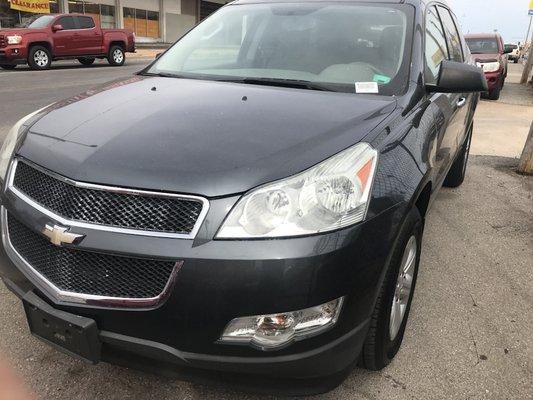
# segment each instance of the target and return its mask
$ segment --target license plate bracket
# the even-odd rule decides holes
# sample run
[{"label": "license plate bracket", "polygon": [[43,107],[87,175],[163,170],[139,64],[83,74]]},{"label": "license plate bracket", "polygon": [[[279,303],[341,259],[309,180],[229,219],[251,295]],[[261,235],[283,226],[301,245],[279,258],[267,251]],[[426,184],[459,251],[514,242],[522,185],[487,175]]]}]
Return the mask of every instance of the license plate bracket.
[{"label": "license plate bracket", "polygon": [[95,364],[99,362],[101,357],[101,343],[97,326],[94,320],[55,309],[39,297],[33,291],[29,291],[22,299],[30,331],[33,335],[61,351],[75,357],[89,362]]}]

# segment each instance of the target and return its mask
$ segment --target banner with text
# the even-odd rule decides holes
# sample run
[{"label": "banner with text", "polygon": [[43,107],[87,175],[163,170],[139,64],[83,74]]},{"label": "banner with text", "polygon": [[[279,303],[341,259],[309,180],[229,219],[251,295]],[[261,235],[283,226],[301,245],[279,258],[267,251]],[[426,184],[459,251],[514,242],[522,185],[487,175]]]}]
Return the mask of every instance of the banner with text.
[{"label": "banner with text", "polygon": [[10,5],[11,9],[33,13],[45,14],[50,13],[50,7],[49,0],[10,0]]}]

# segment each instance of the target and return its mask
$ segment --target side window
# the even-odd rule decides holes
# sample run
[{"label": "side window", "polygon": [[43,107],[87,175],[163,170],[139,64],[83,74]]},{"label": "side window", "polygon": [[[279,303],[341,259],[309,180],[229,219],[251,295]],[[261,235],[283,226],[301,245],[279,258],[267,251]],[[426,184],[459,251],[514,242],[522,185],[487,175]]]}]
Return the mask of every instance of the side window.
[{"label": "side window", "polygon": [[78,17],[77,16],[80,27],[80,29],[87,29],[94,28],[95,26],[93,19],[89,17],[80,17],[82,16]]},{"label": "side window", "polygon": [[62,17],[58,19],[55,23],[56,25],[60,25],[62,26],[64,30],[69,30],[76,29],[75,23],[73,17],[65,16],[67,17]]},{"label": "side window", "polygon": [[447,41],[450,54],[450,59],[453,61],[462,62],[464,61],[462,49],[461,44],[461,39],[457,29],[456,25],[452,16],[449,10],[443,7],[439,6],[439,13],[441,17],[446,34]]},{"label": "side window", "polygon": [[439,18],[435,7],[430,7],[427,12],[425,32],[425,40],[426,76],[426,83],[433,84],[437,83],[438,78],[442,61],[448,58],[448,53],[445,36],[440,19]]}]

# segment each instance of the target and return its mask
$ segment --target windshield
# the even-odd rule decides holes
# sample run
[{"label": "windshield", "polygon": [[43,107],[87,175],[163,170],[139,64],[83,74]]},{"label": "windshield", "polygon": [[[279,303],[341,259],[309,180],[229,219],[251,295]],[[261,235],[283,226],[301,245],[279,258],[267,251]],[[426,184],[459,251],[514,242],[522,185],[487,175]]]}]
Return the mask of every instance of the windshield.
[{"label": "windshield", "polygon": [[494,38],[487,38],[475,39],[471,38],[466,40],[469,48],[472,54],[495,54],[499,53],[498,41]]},{"label": "windshield", "polygon": [[24,27],[32,29],[36,29],[43,28],[49,25],[49,24],[55,17],[52,15],[41,15],[43,16],[38,16],[32,17],[29,21],[24,24]]},{"label": "windshield", "polygon": [[403,92],[408,81],[412,19],[412,8],[404,5],[366,5],[319,3],[228,5],[210,17],[184,37],[154,63],[147,73],[154,74],[174,75],[189,78],[236,81],[267,84],[298,82],[308,82],[310,89],[320,87],[325,90],[393,95]]}]

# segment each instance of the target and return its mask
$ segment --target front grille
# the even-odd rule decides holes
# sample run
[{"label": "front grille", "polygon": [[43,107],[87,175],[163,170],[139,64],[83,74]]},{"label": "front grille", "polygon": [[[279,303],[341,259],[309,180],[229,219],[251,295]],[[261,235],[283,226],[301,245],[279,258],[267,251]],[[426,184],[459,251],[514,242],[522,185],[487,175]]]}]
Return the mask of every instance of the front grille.
[{"label": "front grille", "polygon": [[70,220],[127,229],[189,235],[193,230],[203,208],[203,204],[201,200],[179,197],[171,197],[152,195],[151,196],[80,187],[54,177],[20,160],[18,160],[13,182],[13,186],[44,207],[58,215]]},{"label": "front grille", "polygon": [[172,261],[163,261],[110,255],[54,246],[42,236],[28,228],[11,215],[8,215],[8,231],[10,242],[19,255],[35,270],[60,290],[80,294],[119,298],[142,299],[155,298],[163,293],[170,279],[176,263]]}]

